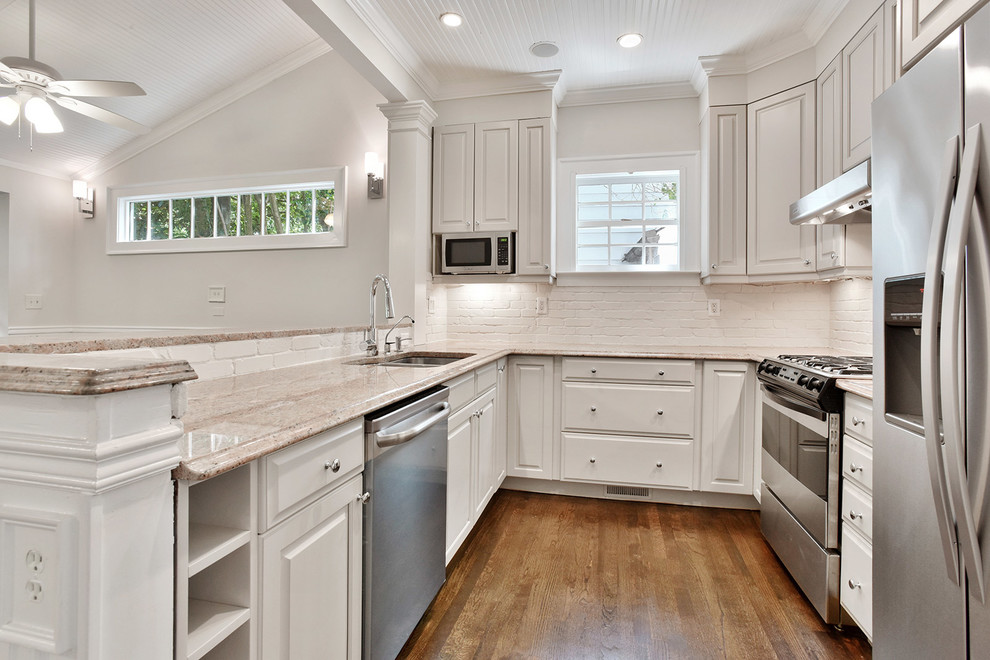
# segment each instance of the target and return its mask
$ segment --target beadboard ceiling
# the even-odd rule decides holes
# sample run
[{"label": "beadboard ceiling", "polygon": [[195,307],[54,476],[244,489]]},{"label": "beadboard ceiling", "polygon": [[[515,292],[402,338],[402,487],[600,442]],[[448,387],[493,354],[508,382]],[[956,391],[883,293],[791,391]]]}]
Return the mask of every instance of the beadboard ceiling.
[{"label": "beadboard ceiling", "polygon": [[[561,85],[571,99],[607,98],[607,94],[647,96],[667,86],[686,90],[701,55],[739,55],[749,63],[768,62],[814,44],[848,0],[505,0],[344,0],[434,100],[481,92],[495,80],[542,71],[561,70]],[[0,126],[0,163],[38,172],[72,177],[163,138],[181,126],[328,50],[313,30],[281,0],[37,0],[37,59],[57,69],[65,79],[102,79],[135,81],[147,91],[147,96],[88,100],[154,129],[143,137],[58,108],[57,112],[66,129],[62,134],[34,136],[32,150],[25,123],[18,138],[17,127]],[[28,0],[0,0],[0,56],[28,56]],[[536,41],[554,41],[561,50],[555,57],[537,58],[528,49]],[[645,35],[644,45],[630,51],[617,47],[616,38],[627,31]],[[437,17],[446,10],[463,14],[465,23],[454,31],[441,25]]]}]

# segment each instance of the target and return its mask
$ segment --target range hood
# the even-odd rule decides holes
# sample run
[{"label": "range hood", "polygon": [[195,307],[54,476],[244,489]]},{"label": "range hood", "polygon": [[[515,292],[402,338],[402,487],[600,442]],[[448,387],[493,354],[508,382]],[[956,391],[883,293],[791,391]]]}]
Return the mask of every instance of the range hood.
[{"label": "range hood", "polygon": [[791,225],[870,223],[872,218],[871,162],[869,159],[790,205],[790,221]]}]

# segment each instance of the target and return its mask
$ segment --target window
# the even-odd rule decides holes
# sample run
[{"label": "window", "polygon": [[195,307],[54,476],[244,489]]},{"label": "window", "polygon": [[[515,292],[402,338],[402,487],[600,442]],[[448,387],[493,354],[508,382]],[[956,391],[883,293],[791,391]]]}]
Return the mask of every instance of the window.
[{"label": "window", "polygon": [[680,172],[666,171],[576,175],[576,266],[578,270],[601,268],[618,269],[678,270],[680,265],[679,244],[680,206],[679,202]]},{"label": "window", "polygon": [[[109,252],[168,252],[267,249],[345,246],[344,184],[346,179],[344,167],[338,169],[246,177],[239,180],[240,185],[219,181],[146,186],[157,190],[111,190],[110,205],[116,212],[108,248]],[[298,181],[319,173],[324,178]]]}]

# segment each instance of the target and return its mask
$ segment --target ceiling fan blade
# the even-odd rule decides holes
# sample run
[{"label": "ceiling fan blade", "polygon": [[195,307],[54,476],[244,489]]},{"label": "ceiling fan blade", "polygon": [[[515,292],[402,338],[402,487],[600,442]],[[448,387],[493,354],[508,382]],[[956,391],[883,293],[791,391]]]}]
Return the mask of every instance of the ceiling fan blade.
[{"label": "ceiling fan blade", "polygon": [[148,133],[150,129],[134,121],[117,114],[91,104],[71,98],[52,95],[50,99],[59,105],[67,109],[89,117],[132,132],[141,134]]},{"label": "ceiling fan blade", "polygon": [[133,82],[94,80],[56,80],[48,84],[47,91],[58,94],[81,97],[102,97],[139,96],[147,94],[142,88]]},{"label": "ceiling fan blade", "polygon": [[21,76],[14,71],[0,59],[0,80],[4,80],[12,84],[16,84],[21,82]]}]

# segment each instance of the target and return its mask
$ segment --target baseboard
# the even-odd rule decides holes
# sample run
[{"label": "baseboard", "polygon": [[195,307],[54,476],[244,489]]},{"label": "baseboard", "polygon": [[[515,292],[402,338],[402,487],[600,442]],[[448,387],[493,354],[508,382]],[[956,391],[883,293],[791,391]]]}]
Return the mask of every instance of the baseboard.
[{"label": "baseboard", "polygon": [[719,508],[758,510],[760,505],[753,496],[733,494],[675,490],[656,488],[651,488],[649,498],[615,495],[605,495],[605,484],[556,481],[518,477],[507,477],[500,487],[511,490],[603,499],[618,499],[628,501],[633,501]]}]

